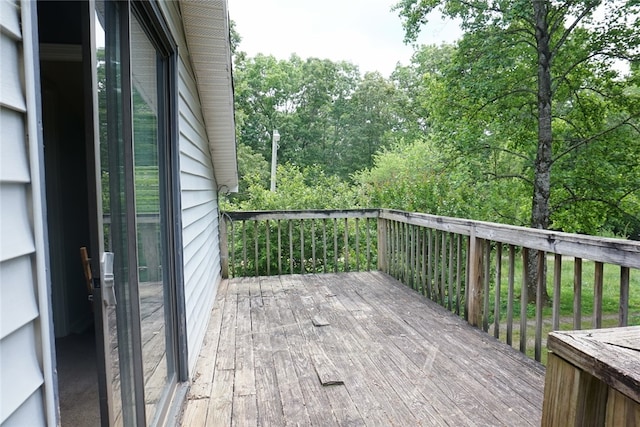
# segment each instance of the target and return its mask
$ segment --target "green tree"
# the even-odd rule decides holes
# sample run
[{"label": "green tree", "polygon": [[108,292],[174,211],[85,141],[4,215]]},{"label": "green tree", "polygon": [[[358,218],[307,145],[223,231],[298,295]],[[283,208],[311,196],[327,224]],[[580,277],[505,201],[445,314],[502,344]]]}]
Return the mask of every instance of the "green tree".
[{"label": "green tree", "polygon": [[[507,2],[495,0],[402,0],[395,6],[404,20],[407,40],[414,40],[429,13],[439,6],[446,16],[461,18],[465,35],[459,44],[453,63],[447,71],[449,76],[444,86],[452,97],[443,105],[449,108],[448,116],[466,121],[460,135],[450,120],[444,120],[442,128],[455,140],[462,141],[466,152],[492,154],[500,161],[499,152],[515,159],[516,166],[522,173],[513,174],[509,170],[496,172],[496,178],[507,179],[517,175],[531,184],[530,226],[537,228],[550,228],[552,208],[552,185],[563,185],[552,178],[552,168],[558,155],[574,158],[574,152],[595,142],[612,141],[597,137],[631,124],[638,116],[638,108],[621,88],[630,82],[620,78],[613,66],[616,60],[628,61],[637,57],[640,41],[639,4],[629,1],[612,1],[602,6],[600,1],[530,1],[520,0]],[[617,111],[595,127],[591,123],[598,115],[598,109],[588,100],[609,105],[608,111]],[[571,139],[560,142],[554,135],[554,125],[562,121],[571,128]],[[535,277],[530,275],[528,299],[535,299]],[[536,260],[532,257],[529,261],[529,271],[534,273]],[[580,116],[580,121],[568,119],[571,114]],[[596,12],[605,15],[602,20],[595,20]]]}]

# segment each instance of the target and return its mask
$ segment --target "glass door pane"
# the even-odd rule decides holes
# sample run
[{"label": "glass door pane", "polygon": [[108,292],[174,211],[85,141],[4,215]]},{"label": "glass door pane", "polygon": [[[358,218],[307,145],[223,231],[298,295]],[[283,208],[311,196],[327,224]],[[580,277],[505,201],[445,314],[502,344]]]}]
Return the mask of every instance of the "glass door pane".
[{"label": "glass door pane", "polygon": [[[96,43],[103,42],[103,46],[97,46],[98,105],[102,185],[104,248],[101,259],[105,259],[104,254],[113,253],[113,288],[109,288],[108,281],[102,280],[102,292],[104,304],[100,307],[103,313],[103,322],[106,326],[105,345],[106,358],[111,360],[107,381],[111,387],[109,395],[113,410],[111,423],[115,425],[135,426],[144,424],[143,392],[142,387],[142,363],[137,349],[140,341],[140,333],[137,297],[137,256],[135,235],[135,195],[133,186],[134,164],[130,128],[129,69],[128,38],[127,33],[129,17],[128,4],[98,0],[95,4],[96,10]],[[102,265],[103,274],[109,269],[106,265]]]},{"label": "glass door pane", "polygon": [[111,361],[107,378],[111,410],[110,423],[115,425],[138,426],[161,423],[177,380],[176,366],[175,277],[171,256],[174,239],[170,231],[171,203],[168,128],[168,107],[167,103],[169,64],[167,56],[160,53],[147,31],[150,19],[140,19],[128,2],[96,1],[95,13],[99,128],[104,232],[104,253],[113,253],[114,298],[109,299],[110,291],[103,286],[106,304],[102,307],[105,326],[105,352]]},{"label": "glass door pane", "polygon": [[133,135],[135,178],[136,210],[138,265],[138,288],[140,311],[141,341],[144,381],[146,414],[147,422],[151,422],[160,415],[163,396],[171,384],[175,383],[175,370],[170,356],[172,345],[170,276],[168,266],[167,210],[166,191],[162,191],[168,171],[164,163],[163,149],[166,145],[164,129],[165,111],[163,89],[166,85],[163,69],[166,61],[159,55],[137,18],[133,14],[131,24]]}]

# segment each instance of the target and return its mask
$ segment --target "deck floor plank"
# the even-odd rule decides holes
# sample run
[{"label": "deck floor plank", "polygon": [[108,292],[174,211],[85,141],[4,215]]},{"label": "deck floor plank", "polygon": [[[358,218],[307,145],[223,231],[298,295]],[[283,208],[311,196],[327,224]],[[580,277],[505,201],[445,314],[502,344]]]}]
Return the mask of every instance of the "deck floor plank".
[{"label": "deck floor plank", "polygon": [[[326,346],[338,349],[342,348],[350,358],[357,374],[351,376],[347,384],[349,384],[360,377],[367,387],[374,401],[379,402],[385,418],[393,425],[398,425],[409,422],[413,425],[419,424],[420,417],[415,417],[416,413],[409,408],[409,403],[405,397],[398,394],[398,389],[403,389],[404,385],[397,384],[397,374],[388,370],[389,366],[383,366],[378,359],[384,348],[379,341],[362,335],[359,329],[352,324],[344,321],[345,316],[332,316],[333,307],[340,310],[340,305],[330,307],[325,303],[326,295],[340,295],[332,292],[314,292],[315,285],[306,286],[305,294],[310,294],[314,300],[315,307],[311,305],[306,309],[310,312],[317,311],[328,317],[334,326],[330,328],[321,328],[317,330],[320,341]],[[362,408],[366,407],[368,403],[364,402],[357,407]],[[357,375],[364,372],[368,373],[365,375]],[[336,298],[330,298],[335,302]],[[374,348],[370,344],[375,344]]]},{"label": "deck floor plank", "polygon": [[[541,390],[544,386],[544,370],[540,364],[535,362],[518,352],[513,352],[506,345],[501,345],[492,337],[475,328],[468,328],[461,324],[444,309],[427,301],[435,313],[440,312],[445,322],[450,325],[445,329],[449,335],[448,346],[455,354],[468,356],[455,358],[459,365],[455,372],[463,373],[470,378],[462,383],[469,384],[472,380],[480,390],[488,390],[500,396],[509,407],[508,416],[513,419],[512,411],[517,413],[522,407],[523,400],[535,405],[541,405],[542,396],[530,392],[532,388]],[[395,313],[400,313],[404,309],[409,311],[404,316],[404,324],[411,324],[413,318],[428,321],[433,319],[433,313],[426,317],[424,308],[420,305],[413,305],[411,300],[408,310],[406,304],[399,305],[396,299],[404,293],[405,289],[397,285],[395,286],[379,286],[372,289],[383,289],[388,294],[375,294],[368,298],[372,305],[378,304],[379,309],[389,308]],[[438,331],[422,327],[418,327],[413,330],[428,341],[437,341],[439,337]],[[495,350],[501,350],[500,355],[508,353],[513,359],[507,359],[493,355]],[[526,409],[521,414],[525,421],[531,423],[530,414]],[[391,304],[379,305],[380,298],[388,299]],[[518,373],[511,372],[509,368],[518,368]],[[519,369],[522,364],[530,368],[525,370]],[[467,369],[472,363],[475,365],[473,370]],[[491,353],[482,349],[491,349]],[[507,363],[512,360],[517,363]]]},{"label": "deck floor plank", "polygon": [[[499,425],[508,421],[496,419],[496,411],[486,411],[487,402],[480,398],[485,391],[473,379],[468,377],[465,367],[456,363],[457,358],[464,358],[464,352],[459,355],[452,355],[442,352],[442,348],[450,344],[446,341],[444,346],[437,340],[419,340],[425,345],[414,354],[412,359],[407,360],[407,356],[412,357],[411,353],[406,354],[390,346],[386,347],[389,366],[404,362],[404,371],[412,372],[419,378],[431,379],[436,378],[448,378],[455,379],[455,381],[434,381],[435,390],[424,390],[428,397],[434,392],[443,395],[448,402],[440,402],[436,407],[440,408],[443,414],[448,411],[457,412],[456,421],[475,422],[485,425]],[[376,328],[386,330],[383,338],[393,343],[392,336],[397,336],[405,340],[412,337],[412,331],[407,323],[397,325],[397,329],[389,331],[393,324],[389,316],[395,312],[384,304],[372,304],[377,313],[375,325],[368,326],[369,329]],[[424,387],[425,382],[415,384]],[[460,408],[464,408],[464,410],[455,411]],[[363,298],[359,294],[356,298]]]},{"label": "deck floor plank", "polygon": [[251,312],[251,298],[250,291],[257,281],[249,281],[243,278],[236,287],[237,301],[235,352],[235,370],[233,394],[233,402],[232,421],[234,425],[243,426],[257,425],[258,416],[255,379],[255,369]]},{"label": "deck floor plank", "polygon": [[[309,293],[310,288],[305,288],[303,292],[292,295],[294,314],[304,333],[312,361],[319,363],[318,359],[313,360],[314,355],[322,354],[324,358],[330,361],[334,370],[333,374],[341,380],[342,384],[331,385],[323,388],[329,399],[332,408],[339,425],[382,425],[374,424],[376,420],[386,419],[382,413],[379,405],[376,400],[370,398],[372,391],[364,383],[362,379],[354,375],[353,362],[348,356],[350,352],[344,347],[349,344],[343,341],[340,346],[334,345],[338,340],[333,339],[329,345],[323,343],[316,326],[313,326],[313,314],[318,311],[313,308],[313,297]],[[289,285],[300,286],[295,277],[288,280]],[[349,384],[348,389],[344,384]],[[377,415],[371,414],[377,411]]]},{"label": "deck floor plank", "polygon": [[[379,328],[381,318],[377,316],[376,322],[366,321],[362,317],[358,320],[352,317],[348,327],[357,332],[361,342],[377,343],[378,347],[375,353],[377,358],[376,366],[382,371],[388,374],[398,382],[394,385],[398,398],[407,403],[418,418],[420,424],[437,425],[460,425],[460,420],[465,420],[465,415],[460,411],[450,401],[442,400],[432,382],[428,380],[428,373],[422,372],[422,365],[429,365],[430,355],[433,351],[429,348],[416,348],[412,349],[415,355],[421,359],[421,364],[413,364],[412,359],[398,349],[392,339]],[[338,306],[346,297],[344,289],[330,289],[325,286],[325,292],[336,293],[336,297],[333,301],[333,307]],[[445,413],[449,417],[453,415],[457,421],[449,423],[441,413]],[[361,302],[351,300],[350,305],[355,306]],[[362,313],[361,309],[356,312]],[[405,335],[401,333],[397,335]]]},{"label": "deck floor plank", "polygon": [[[540,425],[545,368],[496,340],[386,275],[378,272],[350,273],[231,279],[220,287],[209,327],[218,331],[208,332],[196,369],[195,380],[185,407],[182,425],[363,425],[372,426],[395,425],[456,426],[487,425]],[[335,380],[337,384],[322,385],[322,375]]]},{"label": "deck floor plank", "polygon": [[[509,368],[521,366],[505,363],[501,358],[489,357],[484,349],[493,348],[496,343],[492,338],[478,330],[470,329],[454,323],[448,326],[449,314],[438,306],[433,306],[434,311],[440,311],[443,317],[444,329],[435,332],[431,329],[420,327],[414,328],[414,332],[423,337],[424,341],[431,342],[442,341],[443,333],[450,338],[446,340],[447,346],[441,346],[441,351],[446,351],[453,357],[447,358],[436,358],[434,367],[441,370],[443,375],[455,375],[461,380],[450,385],[455,386],[464,386],[463,395],[481,396],[485,393],[494,393],[496,400],[479,400],[479,405],[497,404],[496,408],[490,412],[501,418],[501,422],[506,423],[513,420],[519,413],[522,418],[520,425],[538,424],[540,420],[532,421],[528,410],[521,411],[523,400],[528,401],[532,395],[529,384],[523,382],[518,373],[511,372]],[[428,321],[434,319],[432,315],[425,319],[422,307],[400,306],[393,301],[386,305],[377,307],[382,310],[387,309],[397,313],[404,309],[408,311],[403,320],[409,326],[413,319]],[[390,295],[376,295],[368,299],[375,305],[380,297],[392,299],[403,293],[404,289],[389,287]],[[539,365],[522,356],[522,362],[536,370]],[[506,413],[497,410],[507,404]],[[360,290],[364,296],[369,290]],[[536,403],[541,404],[540,396]],[[544,387],[541,382],[538,387]]]},{"label": "deck floor plank", "polygon": [[290,349],[294,368],[298,377],[307,412],[312,425],[319,425],[339,422],[334,413],[329,415],[329,419],[325,409],[331,405],[325,389],[319,380],[313,365],[313,356],[314,346],[310,345],[306,331],[309,325],[295,316],[296,308],[296,301],[292,292],[296,292],[292,288],[290,283],[286,283],[284,276],[282,280],[283,287],[289,290],[288,297],[278,300],[282,309],[281,314],[283,323],[290,326],[286,331],[287,341]]},{"label": "deck floor plank", "polygon": [[294,367],[293,356],[287,338],[297,333],[297,325],[288,318],[288,309],[286,301],[287,293],[280,280],[270,281],[274,297],[274,303],[271,310],[267,310],[267,321],[274,327],[270,336],[277,379],[286,425],[310,425],[310,421],[298,376]]},{"label": "deck floor plank", "polygon": [[[257,401],[260,402],[259,415],[262,425],[280,426],[285,424],[273,357],[273,352],[270,341],[271,330],[272,326],[268,324],[265,312],[271,308],[274,303],[271,287],[266,280],[260,280],[258,291],[263,295],[260,300],[263,305],[251,305],[251,317],[253,332],[256,393]],[[258,300],[252,297],[252,303]]]}]

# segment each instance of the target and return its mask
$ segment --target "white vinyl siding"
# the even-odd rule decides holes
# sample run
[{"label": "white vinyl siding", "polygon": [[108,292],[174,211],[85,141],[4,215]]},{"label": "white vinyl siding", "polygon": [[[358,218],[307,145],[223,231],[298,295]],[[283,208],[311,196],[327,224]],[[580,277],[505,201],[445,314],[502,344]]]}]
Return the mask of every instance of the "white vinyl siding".
[{"label": "white vinyl siding", "polygon": [[56,421],[52,359],[52,342],[45,262],[43,196],[40,183],[41,169],[41,153],[38,143],[36,91],[35,58],[32,34],[32,8],[36,4],[27,0],[20,2],[0,0],[0,51],[2,55],[0,62],[0,127],[2,134],[0,145],[0,397],[0,426],[24,425],[35,426],[53,425]]},{"label": "white vinyl siding", "polygon": [[217,186],[214,177],[213,164],[209,148],[209,142],[194,74],[192,70],[177,2],[162,2],[161,6],[178,46],[179,57],[178,62],[178,114],[180,165],[180,180],[182,213],[185,308],[187,331],[189,372],[192,373],[201,347],[218,285],[221,279],[218,222]]}]

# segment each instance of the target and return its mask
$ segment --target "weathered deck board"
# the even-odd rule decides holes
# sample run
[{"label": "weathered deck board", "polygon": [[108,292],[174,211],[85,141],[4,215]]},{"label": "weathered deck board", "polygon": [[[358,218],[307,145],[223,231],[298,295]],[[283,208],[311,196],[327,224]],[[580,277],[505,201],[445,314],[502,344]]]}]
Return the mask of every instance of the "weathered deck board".
[{"label": "weathered deck board", "polygon": [[[544,382],[544,367],[477,329],[383,273],[353,273],[233,279],[220,288],[205,345],[198,361],[196,377],[183,416],[184,426],[229,425],[427,425],[431,426],[496,425],[540,425]],[[338,384],[323,385],[321,379],[325,374]]]}]

